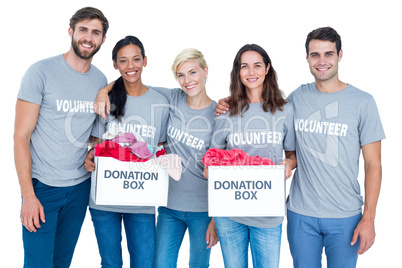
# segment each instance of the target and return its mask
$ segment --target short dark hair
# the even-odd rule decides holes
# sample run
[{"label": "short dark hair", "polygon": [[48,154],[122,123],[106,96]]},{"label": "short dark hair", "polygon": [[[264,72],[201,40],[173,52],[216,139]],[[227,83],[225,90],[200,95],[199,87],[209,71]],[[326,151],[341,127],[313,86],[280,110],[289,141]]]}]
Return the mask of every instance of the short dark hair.
[{"label": "short dark hair", "polygon": [[109,24],[107,19],[104,15],[99,9],[91,7],[85,7],[80,9],[71,17],[70,22],[70,28],[74,30],[75,30],[75,28],[76,24],[84,20],[89,20],[98,19],[101,21],[103,29],[103,37],[105,36],[109,27]]},{"label": "short dark hair", "polygon": [[336,45],[337,52],[338,56],[341,49],[341,38],[340,36],[333,28],[329,27],[321,27],[310,32],[307,36],[306,43],[305,42],[306,53],[309,54],[309,45],[310,41],[314,39],[318,40],[329,41],[336,44]]}]

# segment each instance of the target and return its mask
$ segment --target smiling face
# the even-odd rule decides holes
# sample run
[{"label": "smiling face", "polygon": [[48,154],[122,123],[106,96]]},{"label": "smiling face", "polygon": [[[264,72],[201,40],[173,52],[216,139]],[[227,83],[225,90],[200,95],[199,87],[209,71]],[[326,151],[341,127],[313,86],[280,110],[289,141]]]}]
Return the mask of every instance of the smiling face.
[{"label": "smiling face", "polygon": [[262,94],[263,84],[265,77],[268,72],[270,65],[266,66],[261,55],[255,51],[246,51],[241,55],[240,66],[240,78],[247,91],[258,91]]},{"label": "smiling face", "polygon": [[147,57],[143,58],[140,49],[137,45],[130,44],[123,47],[117,52],[117,58],[114,62],[114,67],[116,70],[118,69],[124,81],[127,82],[134,83],[141,80],[141,74],[143,69],[147,64]]},{"label": "smiling face", "polygon": [[307,56],[307,60],[309,64],[310,71],[315,78],[317,83],[318,82],[330,81],[338,78],[338,64],[341,59],[343,54],[341,49],[338,56],[336,46],[337,45],[333,42],[314,39],[309,42],[309,53]]},{"label": "smiling face", "polygon": [[72,39],[71,44],[74,51],[76,55],[82,59],[87,60],[91,59],[99,50],[104,42],[105,38],[102,31],[103,29],[101,21],[97,19],[91,20],[85,20],[80,22],[76,25],[74,30],[69,27],[69,34]]},{"label": "smiling face", "polygon": [[206,80],[208,72],[208,68],[206,66],[204,69],[200,67],[197,60],[190,60],[184,62],[178,67],[176,75],[178,81],[182,89],[191,97],[199,95],[206,92],[205,87]]}]

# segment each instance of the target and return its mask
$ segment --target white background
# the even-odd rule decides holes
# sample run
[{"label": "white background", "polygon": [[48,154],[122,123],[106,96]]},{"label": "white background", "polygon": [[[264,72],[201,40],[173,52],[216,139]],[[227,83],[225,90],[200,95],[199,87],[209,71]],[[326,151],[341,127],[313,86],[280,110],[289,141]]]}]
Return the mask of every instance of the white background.
[{"label": "white background", "polygon": [[[143,74],[144,84],[171,87],[178,86],[170,70],[171,64],[177,53],[185,48],[194,47],[202,51],[209,65],[207,92],[215,101],[228,95],[229,74],[234,56],[240,47],[247,43],[257,43],[266,49],[278,74],[280,88],[288,95],[301,84],[313,81],[305,59],[304,43],[307,33],[316,28],[331,25],[342,36],[344,56],[340,64],[340,79],[374,95],[378,106],[387,137],[383,142],[383,183],[377,211],[376,226],[377,236],[375,245],[365,254],[359,258],[358,267],[396,267],[400,266],[401,242],[400,190],[402,186],[397,152],[401,151],[400,130],[400,107],[401,47],[401,29],[402,23],[398,1],[358,1],[299,1],[295,0],[235,1],[172,1],[98,1],[73,0],[67,1],[2,1],[0,8],[1,39],[0,46],[0,66],[3,120],[1,133],[2,147],[1,175],[2,184],[0,188],[1,210],[0,230],[2,234],[1,240],[0,262],[2,267],[22,267],[23,255],[19,214],[21,198],[13,160],[13,133],[15,104],[21,78],[29,66],[36,61],[68,51],[71,42],[67,32],[69,19],[75,11],[84,6],[94,6],[102,10],[110,21],[110,27],[105,44],[92,62],[102,70],[110,81],[118,78],[118,72],[112,68],[111,51],[116,42],[127,35],[134,35],[140,38],[145,46],[148,62]],[[91,220],[87,214],[71,267],[99,267],[100,260]],[[281,256],[281,267],[292,267],[286,233],[286,219],[283,224]],[[186,267],[188,260],[188,238],[186,237],[181,248],[178,267]],[[212,249],[211,267],[223,267],[219,245]],[[129,267],[127,252],[124,256],[125,267]],[[361,171],[359,181],[363,187],[364,178]]]}]

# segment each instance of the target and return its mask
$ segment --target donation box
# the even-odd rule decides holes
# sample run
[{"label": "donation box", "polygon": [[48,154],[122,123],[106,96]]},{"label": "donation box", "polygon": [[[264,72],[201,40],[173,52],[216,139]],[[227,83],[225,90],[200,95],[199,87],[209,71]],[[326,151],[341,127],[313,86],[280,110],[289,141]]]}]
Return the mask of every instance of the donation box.
[{"label": "donation box", "polygon": [[169,178],[167,171],[161,166],[150,162],[128,162],[120,161],[110,157],[95,157],[96,170],[92,172],[91,181],[91,197],[97,205],[124,205],[147,206],[166,206],[168,198]]},{"label": "donation box", "polygon": [[209,216],[240,217],[285,216],[285,200],[286,196],[285,173],[284,165],[257,165],[253,166],[208,166],[208,206]]}]

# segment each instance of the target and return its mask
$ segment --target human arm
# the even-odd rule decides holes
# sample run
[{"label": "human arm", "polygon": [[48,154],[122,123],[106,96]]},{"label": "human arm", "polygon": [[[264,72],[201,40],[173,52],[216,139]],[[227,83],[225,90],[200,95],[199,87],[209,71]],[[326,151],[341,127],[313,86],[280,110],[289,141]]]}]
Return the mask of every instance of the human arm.
[{"label": "human arm", "polygon": [[207,249],[208,249],[216,245],[219,240],[218,238],[217,229],[214,220],[214,218],[212,218],[207,229],[206,236]]},{"label": "human arm", "polygon": [[172,89],[163,87],[156,87],[152,86],[151,88],[157,92],[162,95],[168,100],[169,104],[171,103],[172,97],[173,95],[178,94],[174,92],[181,91],[183,90],[181,89],[176,88]]},{"label": "human arm", "polygon": [[102,142],[102,140],[98,138],[94,137],[93,136],[92,144],[92,148],[88,151],[84,164],[85,168],[88,172],[92,172],[95,171],[96,165],[95,167],[94,158],[94,146]]},{"label": "human arm", "polygon": [[224,116],[214,118],[214,124],[210,141],[209,148],[202,158],[202,161],[204,165],[204,169],[202,174],[207,180],[209,173],[208,167],[214,163],[213,159],[217,156],[210,150],[215,148],[219,149],[226,150],[227,146],[227,137],[231,132],[233,128],[233,124],[231,120],[228,116],[224,115]]},{"label": "human arm", "polygon": [[374,223],[377,204],[381,186],[382,175],[381,156],[381,141],[376,142],[361,146],[364,161],[365,179],[365,199],[363,215],[361,220],[355,228],[351,243],[352,247],[357,241],[360,237],[360,247],[357,253],[359,255],[363,254],[374,244],[375,236],[375,228]]},{"label": "human arm", "polygon": [[110,102],[108,94],[112,89],[115,82],[115,80],[107,85],[103,88],[99,90],[96,98],[94,104],[94,109],[95,113],[102,116],[105,120],[107,119],[107,115],[105,114],[110,114]]},{"label": "human arm", "polygon": [[225,97],[227,98],[220,99],[216,105],[216,109],[215,116],[219,116],[221,114],[226,114],[226,113],[229,109],[229,103],[228,105],[229,97]]},{"label": "human arm", "polygon": [[159,142],[157,146],[160,147],[160,146],[164,147],[165,146],[165,142]]},{"label": "human arm", "polygon": [[207,180],[208,178],[208,168],[206,165],[204,168],[203,175]]},{"label": "human arm", "polygon": [[285,165],[285,178],[288,179],[292,174],[292,170],[296,168],[297,166],[296,152],[294,151],[285,151],[285,153],[286,159],[285,159],[279,164],[284,165]]},{"label": "human arm", "polygon": [[40,221],[45,222],[45,216],[43,207],[35,195],[32,182],[31,167],[31,160],[30,143],[31,135],[36,126],[38,120],[40,105],[18,99],[16,105],[15,125],[14,134],[14,159],[17,173],[21,190],[22,201],[21,210],[21,222],[26,229],[31,232],[36,232],[37,228],[41,228]]}]

